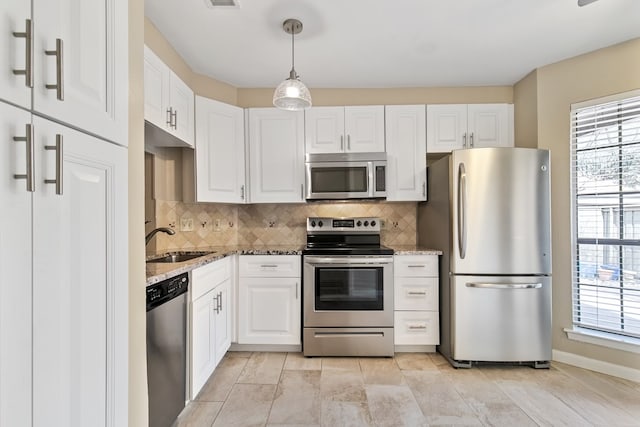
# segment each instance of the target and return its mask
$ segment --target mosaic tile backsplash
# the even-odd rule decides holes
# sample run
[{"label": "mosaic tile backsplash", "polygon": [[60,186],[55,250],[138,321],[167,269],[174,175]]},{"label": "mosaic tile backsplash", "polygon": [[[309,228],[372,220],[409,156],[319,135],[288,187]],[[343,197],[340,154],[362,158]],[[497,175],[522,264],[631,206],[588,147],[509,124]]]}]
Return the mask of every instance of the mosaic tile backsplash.
[{"label": "mosaic tile backsplash", "polygon": [[412,202],[400,203],[373,202],[369,203],[333,203],[281,204],[229,205],[219,204],[188,204],[180,202],[156,200],[156,210],[155,227],[169,226],[177,232],[172,236],[161,233],[157,233],[155,251],[190,250],[211,246],[238,245],[298,245],[303,246],[306,242],[306,218],[312,216],[345,217],[371,216],[381,218],[383,222],[381,237],[383,245],[416,245],[416,233],[417,204]]}]

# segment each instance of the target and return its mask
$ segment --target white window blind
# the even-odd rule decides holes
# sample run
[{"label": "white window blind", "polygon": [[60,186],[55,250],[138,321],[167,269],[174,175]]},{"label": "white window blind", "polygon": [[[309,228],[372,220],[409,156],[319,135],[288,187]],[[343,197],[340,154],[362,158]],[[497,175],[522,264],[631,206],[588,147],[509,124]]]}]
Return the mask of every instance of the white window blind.
[{"label": "white window blind", "polygon": [[572,106],[571,113],[571,155],[573,234],[573,321],[576,326],[627,336],[640,338],[640,90],[624,95]]}]

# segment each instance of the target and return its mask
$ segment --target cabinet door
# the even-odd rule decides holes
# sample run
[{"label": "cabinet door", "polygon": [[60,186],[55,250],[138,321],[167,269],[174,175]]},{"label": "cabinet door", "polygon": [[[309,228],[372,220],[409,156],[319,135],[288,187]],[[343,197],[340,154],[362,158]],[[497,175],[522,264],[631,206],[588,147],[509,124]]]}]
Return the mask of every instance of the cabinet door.
[{"label": "cabinet door", "polygon": [[172,109],[173,119],[173,131],[174,135],[188,144],[193,147],[194,141],[194,93],[187,85],[172,72],[170,79],[170,86],[169,90],[170,94],[170,105]]},{"label": "cabinet door", "polygon": [[302,111],[298,112],[285,111],[272,108],[257,108],[249,110],[249,149],[250,167],[249,171],[250,179],[250,203],[271,203],[304,202],[304,160],[303,149],[304,127],[304,116]]},{"label": "cabinet door", "polygon": [[206,98],[196,97],[196,144],[195,148],[196,164],[196,201],[203,202],[241,203],[246,201],[245,180],[245,157],[244,114],[243,109]]},{"label": "cabinet door", "polygon": [[459,149],[464,148],[467,135],[467,104],[444,104],[442,105],[427,105],[427,152],[432,153],[445,152],[449,152],[455,149]]},{"label": "cabinet door", "polygon": [[344,128],[344,107],[313,107],[305,111],[305,143],[306,153],[333,153],[345,151]]},{"label": "cabinet door", "polygon": [[387,178],[387,201],[423,201],[427,199],[426,188],[426,121],[424,105],[409,105],[405,106],[386,106],[385,117],[386,124]]},{"label": "cabinet door", "polygon": [[31,115],[24,111],[0,102],[0,192],[2,203],[0,219],[4,225],[0,229],[0,311],[0,425],[5,426],[31,425],[31,398],[32,312],[31,305],[32,295],[31,250],[32,232],[31,221],[32,193],[26,190],[26,180],[13,178],[15,174],[24,175],[27,170],[26,159],[27,141],[14,141],[13,137],[24,137],[26,133],[26,125],[31,125]]},{"label": "cabinet door", "polygon": [[514,145],[513,130],[513,104],[470,104],[468,107],[468,128],[469,148],[492,147],[510,147]]},{"label": "cabinet door", "polygon": [[[37,190],[33,195],[33,384],[34,426],[110,426],[127,424],[128,356],[128,307],[127,152],[128,150],[34,116]],[[46,146],[56,146],[56,134],[63,138],[63,151],[48,150]],[[61,194],[56,194],[56,186],[43,181],[62,178]],[[57,152],[61,160],[56,167]]]},{"label": "cabinet door", "polygon": [[216,365],[215,344],[215,328],[214,324],[215,314],[214,309],[216,308],[215,291],[211,290],[193,302],[191,308],[191,399],[195,398],[214,370]]},{"label": "cabinet door", "polygon": [[300,333],[301,305],[299,297],[300,293],[300,278],[274,278],[240,277],[239,286],[239,336],[238,343],[243,344],[290,344],[299,345],[301,340]]},{"label": "cabinet door", "polygon": [[229,348],[231,343],[231,332],[232,318],[231,281],[232,280],[228,279],[213,290],[217,299],[213,301],[217,304],[215,312],[214,329],[215,327],[215,366],[219,363]]},{"label": "cabinet door", "polygon": [[144,119],[162,129],[166,129],[170,118],[167,111],[169,103],[169,83],[170,73],[168,68],[153,51],[144,45]]},{"label": "cabinet door", "polygon": [[15,37],[13,33],[25,33],[27,29],[26,19],[31,19],[31,6],[29,1],[9,1],[5,0],[0,3],[0,55],[3,59],[2,74],[0,78],[0,98],[28,109],[31,105],[31,89],[27,84],[26,75],[14,74],[12,70],[26,70],[29,45],[26,37]]},{"label": "cabinet door", "polygon": [[[33,93],[33,109],[39,112],[124,145],[128,138],[128,39],[127,26],[122,24],[128,22],[128,2],[124,0],[33,0],[33,16],[35,27],[34,52],[35,82]],[[62,42],[58,55],[46,55],[45,51],[57,51],[57,38]],[[59,81],[65,90],[47,89],[46,85],[57,85]]]},{"label": "cabinet door", "polygon": [[365,106],[359,107],[351,106],[345,108],[345,123],[346,145],[346,151],[353,152],[385,152],[384,110],[384,106]]}]

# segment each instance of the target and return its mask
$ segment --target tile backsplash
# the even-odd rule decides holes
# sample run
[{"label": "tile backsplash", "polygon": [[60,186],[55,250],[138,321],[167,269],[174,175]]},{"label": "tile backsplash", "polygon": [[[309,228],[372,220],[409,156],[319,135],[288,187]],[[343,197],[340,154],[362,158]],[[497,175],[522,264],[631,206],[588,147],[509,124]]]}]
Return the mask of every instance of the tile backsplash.
[{"label": "tile backsplash", "polygon": [[378,202],[360,203],[329,203],[319,202],[303,204],[269,204],[235,205],[201,203],[189,204],[176,201],[155,200],[155,226],[169,226],[177,232],[172,236],[161,233],[156,234],[156,251],[177,250],[189,250],[211,246],[232,245],[298,245],[303,246],[306,242],[306,218],[312,216],[343,217],[372,216],[381,218],[383,222],[381,236],[383,245],[416,245],[416,233],[417,204],[413,202],[395,203]]}]

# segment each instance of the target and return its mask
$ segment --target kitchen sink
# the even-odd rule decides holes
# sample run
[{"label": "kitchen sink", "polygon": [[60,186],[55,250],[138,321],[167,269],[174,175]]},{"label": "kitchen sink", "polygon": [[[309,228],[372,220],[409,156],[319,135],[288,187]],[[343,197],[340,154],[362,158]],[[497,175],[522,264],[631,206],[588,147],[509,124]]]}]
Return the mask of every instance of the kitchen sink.
[{"label": "kitchen sink", "polygon": [[171,252],[154,257],[146,260],[147,263],[178,263],[187,261],[207,255],[215,253],[215,251],[193,251],[187,252],[181,251],[183,252]]}]

